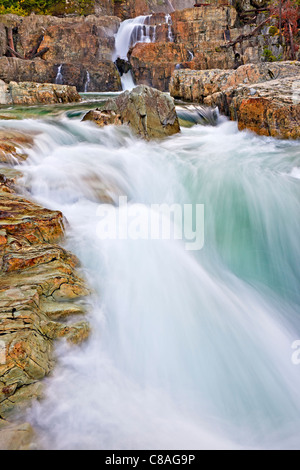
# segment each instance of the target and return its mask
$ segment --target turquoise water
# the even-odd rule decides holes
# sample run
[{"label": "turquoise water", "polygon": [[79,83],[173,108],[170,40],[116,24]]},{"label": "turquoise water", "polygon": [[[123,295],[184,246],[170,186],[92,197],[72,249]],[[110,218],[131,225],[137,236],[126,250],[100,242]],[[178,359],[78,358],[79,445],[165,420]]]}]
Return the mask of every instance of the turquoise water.
[{"label": "turquoise water", "polygon": [[[292,343],[300,337],[299,325],[300,147],[299,141],[285,142],[238,131],[236,124],[220,118],[217,126],[195,126],[182,129],[180,134],[159,142],[145,142],[134,137],[127,128],[100,128],[80,120],[75,106],[72,111],[43,120],[39,118],[0,122],[0,126],[36,132],[35,145],[23,167],[26,185],[35,199],[50,208],[61,210],[69,221],[66,246],[80,257],[84,273],[94,291],[88,316],[93,332],[86,344],[70,349],[61,342],[57,347],[59,362],[53,376],[47,380],[46,399],[31,408],[28,419],[39,429],[44,447],[54,449],[146,449],[299,448],[300,368],[292,362]],[[111,219],[122,215],[118,196],[127,196],[131,208],[137,207],[142,220],[146,221],[154,204],[203,205],[204,209],[203,248],[197,251],[187,250],[184,240],[122,239],[99,236],[99,213],[102,209],[103,194],[113,202],[106,208]],[[184,222],[191,225],[196,221],[186,215]]]}]

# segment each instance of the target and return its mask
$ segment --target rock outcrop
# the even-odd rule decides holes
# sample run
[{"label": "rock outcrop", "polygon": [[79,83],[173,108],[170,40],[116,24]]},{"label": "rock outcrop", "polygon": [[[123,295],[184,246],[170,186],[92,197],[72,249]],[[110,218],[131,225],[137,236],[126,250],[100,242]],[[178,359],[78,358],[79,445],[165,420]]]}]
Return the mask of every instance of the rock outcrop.
[{"label": "rock outcrop", "polygon": [[287,77],[286,78],[248,85],[244,85],[229,89],[211,96],[205,100],[205,104],[212,106],[218,106],[221,112],[226,112],[232,120],[236,120],[240,130],[247,129],[261,135],[274,137],[284,139],[300,139],[300,82],[299,78]]},{"label": "rock outcrop", "polygon": [[180,129],[173,99],[168,95],[157,90],[143,85],[140,85],[131,91],[127,91],[118,96],[117,98],[108,100],[103,107],[103,108],[88,112],[83,119],[85,121],[93,121],[101,127],[108,124],[128,124],[134,133],[146,139],[153,139],[165,137],[178,133]]},{"label": "rock outcrop", "polygon": [[254,65],[250,64],[240,67],[236,70],[219,70],[199,71],[185,70],[175,71],[170,84],[170,92],[173,97],[188,101],[197,102],[212,107],[218,107],[221,113],[237,121],[240,130],[248,129],[262,135],[280,138],[300,138],[300,62],[279,62],[267,64]]},{"label": "rock outcrop", "polygon": [[131,91],[127,91],[119,95],[117,98],[108,100],[105,104],[103,108],[88,112],[83,119],[85,121],[91,120],[101,127],[107,124],[128,124],[134,133],[146,139],[153,139],[166,137],[174,134],[180,131],[179,121],[177,116],[173,99],[167,94],[146,86],[140,85]]},{"label": "rock outcrop", "polygon": [[0,80],[0,105],[26,105],[49,104],[79,102],[81,99],[75,87],[64,85],[49,84],[45,83],[21,82],[19,83],[15,82],[11,82],[7,85],[4,81]]},{"label": "rock outcrop", "polygon": [[[66,223],[61,212],[46,209],[22,196],[17,194],[20,174],[14,170],[2,167],[0,171],[0,367],[0,450],[16,450],[30,448],[35,433],[28,423],[19,422],[23,410],[30,404],[31,400],[41,398],[43,393],[42,379],[50,373],[55,364],[54,341],[59,338],[64,338],[71,343],[76,344],[85,340],[89,334],[89,323],[84,319],[86,298],[90,293],[83,278],[79,273],[79,263],[76,257],[59,245],[63,240]],[[8,132],[7,142],[13,147],[22,139],[22,134],[10,137]],[[32,144],[29,136],[27,146]],[[64,322],[68,318],[74,321]]]},{"label": "rock outcrop", "polygon": [[[153,86],[163,91],[167,91],[172,72],[176,69],[191,69],[195,70],[214,69],[232,69],[244,63],[260,63],[265,60],[265,51],[267,50],[275,56],[282,52],[278,43],[278,35],[272,36],[269,32],[271,21],[259,28],[256,35],[230,46],[239,37],[247,35],[254,29],[253,25],[239,25],[237,11],[235,7],[221,0],[211,1],[201,7],[174,11],[167,18],[161,14],[153,14],[149,19],[150,24],[155,28],[155,43],[136,44],[129,52],[129,58],[136,83],[141,83]],[[262,24],[266,18],[262,15],[258,15],[256,24]]]}]

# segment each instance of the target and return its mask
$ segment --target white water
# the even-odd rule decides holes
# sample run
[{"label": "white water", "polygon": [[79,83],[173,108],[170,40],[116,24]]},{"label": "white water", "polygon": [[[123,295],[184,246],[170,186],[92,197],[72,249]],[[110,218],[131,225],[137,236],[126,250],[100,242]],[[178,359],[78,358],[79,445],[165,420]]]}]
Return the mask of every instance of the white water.
[{"label": "white water", "polygon": [[[84,346],[68,348],[63,342],[58,347],[59,365],[47,383],[46,400],[34,405],[28,418],[38,429],[44,447],[54,449],[172,449],[299,448],[300,414],[300,368],[291,362],[291,345],[300,335],[299,325],[300,181],[289,174],[299,165],[300,143],[285,143],[238,132],[235,123],[223,122],[217,127],[195,126],[159,143],[149,143],[136,139],[127,130],[110,127],[99,129],[88,123],[65,119],[57,122],[15,121],[14,128],[39,131],[36,144],[23,168],[33,196],[48,207],[62,210],[69,222],[68,247],[79,256],[88,279],[95,292],[88,317],[94,333]],[[198,252],[188,252],[181,241],[99,240],[96,233],[98,204],[92,186],[98,180],[107,184],[114,198],[123,193],[133,203],[141,203],[146,214],[151,203],[205,203],[205,248]],[[2,121],[1,127],[12,127],[11,121]],[[119,210],[111,205],[112,213]]]},{"label": "white water", "polygon": [[89,91],[90,77],[89,71],[87,69],[86,74],[86,78],[84,88],[84,92],[87,93]]},{"label": "white water", "polygon": [[63,84],[63,76],[61,72],[62,70],[62,64],[58,66],[57,74],[55,80],[55,84]]}]

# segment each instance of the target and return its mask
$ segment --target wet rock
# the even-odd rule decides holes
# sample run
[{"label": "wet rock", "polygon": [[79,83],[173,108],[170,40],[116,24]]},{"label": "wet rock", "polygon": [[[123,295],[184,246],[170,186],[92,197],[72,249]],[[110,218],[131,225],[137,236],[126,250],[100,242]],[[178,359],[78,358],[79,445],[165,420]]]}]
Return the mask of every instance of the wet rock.
[{"label": "wet rock", "polygon": [[[18,54],[28,60],[10,57],[0,57],[0,78],[7,83],[11,81],[27,81],[45,83],[60,83],[66,85],[76,86],[77,90],[81,92],[85,90],[87,72],[90,77],[90,91],[118,91],[122,89],[118,72],[111,59],[115,44],[115,35],[121,21],[115,16],[98,16],[91,14],[87,16],[75,16],[59,17],[47,15],[32,15],[23,18],[15,15],[2,15],[0,19],[0,39],[1,37],[1,27],[9,26],[15,31],[14,38],[15,47]],[[44,52],[41,58],[31,59],[31,54],[35,49],[38,54]],[[57,73],[60,66],[62,67],[62,80],[57,81]],[[101,3],[97,2],[99,9],[103,7]]]},{"label": "wet rock", "polygon": [[167,94],[146,86],[140,85],[131,91],[127,91],[119,95],[117,98],[108,100],[102,109],[89,112],[84,118],[84,120],[93,120],[97,124],[101,126],[105,125],[105,120],[109,115],[112,121],[116,120],[119,124],[127,124],[137,135],[147,139],[160,138],[172,135],[180,131],[179,121],[177,116],[173,99]]},{"label": "wet rock", "polygon": [[32,444],[33,440],[36,438],[36,434],[30,424],[25,422],[26,423],[22,423],[14,424],[4,423],[0,428],[0,450],[8,450],[12,451],[17,450],[30,450],[34,448]]},{"label": "wet rock", "polygon": [[31,147],[33,144],[33,136],[18,131],[6,129],[5,131],[0,131],[0,163],[5,163],[12,164],[19,163],[26,160],[27,156],[26,149]]},{"label": "wet rock", "polygon": [[238,122],[239,129],[249,129],[261,135],[287,139],[288,138],[300,138],[299,124],[300,120],[300,82],[299,78],[300,62],[285,62],[258,64],[250,64],[240,67],[236,70],[220,70],[198,71],[179,70],[174,72],[170,86],[170,92],[173,97],[196,102],[212,107],[218,107],[220,112]]},{"label": "wet rock", "polygon": [[[19,174],[4,168],[0,174],[0,352],[0,449],[23,449],[32,448],[33,433],[26,423],[20,425],[14,424],[14,417],[23,412],[32,400],[41,399],[43,394],[43,379],[52,371],[56,361],[54,353],[54,341],[62,338],[73,344],[79,344],[88,338],[90,331],[89,323],[81,317],[86,313],[85,300],[90,293],[85,281],[79,274],[79,261],[75,256],[57,244],[63,240],[65,221],[60,211],[51,211],[14,193]],[[64,321],[74,317],[77,322]]]}]

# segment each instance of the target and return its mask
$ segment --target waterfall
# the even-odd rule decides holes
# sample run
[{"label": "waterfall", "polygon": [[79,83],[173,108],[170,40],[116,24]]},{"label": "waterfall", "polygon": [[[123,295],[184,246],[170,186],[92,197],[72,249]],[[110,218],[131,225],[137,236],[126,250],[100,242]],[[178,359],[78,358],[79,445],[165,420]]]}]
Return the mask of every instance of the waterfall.
[{"label": "waterfall", "polygon": [[90,82],[90,75],[88,69],[86,72],[86,78],[84,86],[84,91],[85,93],[89,91],[88,90]]},{"label": "waterfall", "polygon": [[169,6],[171,12],[175,11],[175,10],[171,1],[172,0],[167,0],[167,2]]},{"label": "waterfall", "polygon": [[[1,129],[15,128],[35,135],[35,146],[27,150],[29,157],[22,165],[26,185],[35,199],[50,209],[61,210],[68,220],[67,248],[77,255],[93,292],[88,317],[92,331],[90,339],[81,347],[70,347],[62,342],[57,347],[58,364],[53,374],[45,383],[45,398],[33,405],[27,418],[37,430],[45,449],[241,449],[255,448],[272,449],[299,448],[300,414],[300,368],[291,361],[294,341],[299,339],[300,220],[299,141],[285,142],[238,131],[236,124],[220,118],[215,126],[183,128],[180,134],[159,142],[146,142],[134,137],[128,129],[110,126],[100,129],[87,122],[56,117],[50,121],[30,120],[1,121]],[[140,236],[116,237],[110,231],[100,238],[98,228],[104,208],[110,221],[117,217],[125,226],[124,207],[119,204],[118,195],[127,195],[129,205],[142,225],[142,231],[153,204],[205,204],[205,241],[203,249],[195,252],[187,251],[182,240],[144,239]],[[104,182],[116,205],[101,205],[97,197],[97,180],[100,189]],[[192,224],[192,216],[187,216],[185,224]]]},{"label": "waterfall", "polygon": [[191,61],[194,59],[194,55],[192,51],[188,50],[189,58],[190,62]]},{"label": "waterfall", "polygon": [[[150,24],[151,15],[146,16],[140,16],[136,18],[123,21],[120,26],[115,38],[115,51],[113,55],[113,60],[114,62],[119,58],[126,61],[128,60],[128,53],[130,48],[139,43],[155,42],[156,36],[156,26]],[[122,89],[126,90],[134,88],[135,84],[130,70],[121,76]]]},{"label": "waterfall", "polygon": [[62,70],[62,64],[58,66],[57,74],[55,80],[55,84],[63,84],[63,76],[61,72]]},{"label": "waterfall", "polygon": [[115,51],[113,57],[114,62],[118,57],[124,60],[128,60],[127,56],[129,49],[139,42],[155,42],[155,32],[156,26],[150,25],[149,22],[151,15],[149,16],[140,16],[136,18],[126,20],[122,22],[118,31],[115,38]]}]

